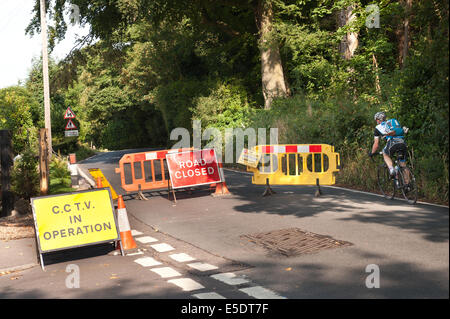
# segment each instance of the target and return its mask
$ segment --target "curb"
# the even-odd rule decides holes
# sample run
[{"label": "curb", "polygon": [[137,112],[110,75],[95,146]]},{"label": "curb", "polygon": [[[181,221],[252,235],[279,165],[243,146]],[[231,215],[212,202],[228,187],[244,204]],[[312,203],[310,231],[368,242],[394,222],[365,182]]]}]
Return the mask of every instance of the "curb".
[{"label": "curb", "polygon": [[84,179],[94,188],[96,188],[96,183],[85,173],[83,171],[78,165],[79,164],[74,164],[77,170],[79,175]]},{"label": "curb", "polygon": [[0,276],[5,275],[10,273],[24,270],[32,268],[39,265],[37,264],[39,263],[33,263],[29,264],[26,264],[18,266],[11,267],[2,269],[0,269]]}]

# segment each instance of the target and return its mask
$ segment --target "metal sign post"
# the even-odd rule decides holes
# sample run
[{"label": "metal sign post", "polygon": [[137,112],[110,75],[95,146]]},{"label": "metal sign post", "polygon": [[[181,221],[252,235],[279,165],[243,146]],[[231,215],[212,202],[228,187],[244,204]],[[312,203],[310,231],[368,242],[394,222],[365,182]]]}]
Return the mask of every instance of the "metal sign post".
[{"label": "metal sign post", "polygon": [[65,112],[64,117],[64,119],[68,119],[68,121],[65,127],[65,136],[68,137],[79,136],[79,133],[76,126],[73,122],[73,121],[71,120],[76,118],[75,113],[70,109],[72,108],[68,107]]}]

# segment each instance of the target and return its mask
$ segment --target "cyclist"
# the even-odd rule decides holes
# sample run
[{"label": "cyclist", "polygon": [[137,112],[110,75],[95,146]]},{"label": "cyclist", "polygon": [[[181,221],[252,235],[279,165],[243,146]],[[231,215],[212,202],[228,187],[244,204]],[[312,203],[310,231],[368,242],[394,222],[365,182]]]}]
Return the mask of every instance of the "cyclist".
[{"label": "cyclist", "polygon": [[[387,120],[385,112],[378,112],[374,115],[374,119],[377,123],[374,132],[374,142],[372,148],[368,155],[372,157],[378,149],[381,138],[385,138],[387,142],[383,150],[383,157],[385,162],[389,169],[390,175],[393,177],[395,173],[391,156],[398,151],[399,157],[398,157],[400,165],[404,167],[406,166],[407,152],[407,146],[404,139],[405,131],[400,125],[400,123],[395,119],[391,119]],[[406,183],[409,179],[409,176],[405,176]]]}]

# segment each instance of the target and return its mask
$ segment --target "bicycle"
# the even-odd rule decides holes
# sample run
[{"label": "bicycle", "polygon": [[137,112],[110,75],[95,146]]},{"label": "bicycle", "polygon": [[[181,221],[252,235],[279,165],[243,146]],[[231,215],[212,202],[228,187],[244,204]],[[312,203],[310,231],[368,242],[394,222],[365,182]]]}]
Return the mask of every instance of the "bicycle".
[{"label": "bicycle", "polygon": [[[399,157],[394,160],[395,166],[394,165],[395,172],[394,176],[390,175],[389,169],[385,163],[378,165],[377,174],[378,184],[382,193],[384,197],[389,199],[393,199],[397,190],[401,191],[403,196],[409,204],[415,204],[417,200],[417,195],[418,193],[416,181],[413,172],[407,164],[404,166],[399,165]],[[382,155],[384,153],[380,152],[378,154]],[[397,157],[398,153],[393,155]]]}]

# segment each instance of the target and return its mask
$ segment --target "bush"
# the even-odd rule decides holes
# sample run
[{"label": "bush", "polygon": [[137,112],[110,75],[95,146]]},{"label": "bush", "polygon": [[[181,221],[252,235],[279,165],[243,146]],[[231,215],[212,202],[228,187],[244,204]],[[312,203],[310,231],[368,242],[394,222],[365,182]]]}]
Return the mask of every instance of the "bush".
[{"label": "bush", "polygon": [[22,198],[29,199],[39,194],[39,178],[38,163],[38,159],[37,155],[33,151],[28,148],[23,151],[20,158],[15,161],[12,172],[12,191],[17,195]]},{"label": "bush", "polygon": [[55,194],[69,192],[73,191],[71,184],[71,178],[70,173],[68,169],[68,164],[67,160],[63,157],[59,156],[53,156],[51,161],[49,165],[49,173],[50,177],[49,194]]},{"label": "bush", "polygon": [[95,155],[97,152],[91,149],[87,143],[83,143],[79,141],[77,137],[67,137],[63,138],[54,138],[52,148],[53,146],[53,151],[59,154],[62,154],[67,156],[72,153],[75,153],[77,161],[80,161],[91,156]]},{"label": "bush", "polygon": [[200,120],[203,128],[214,127],[222,131],[226,128],[233,128],[238,127],[242,128],[246,127],[249,123],[248,119],[251,105],[247,96],[247,92],[244,86],[235,81],[230,83],[224,82],[220,82],[214,85],[210,90],[208,95],[195,98],[193,104],[195,105],[190,109],[193,115],[193,119]]},{"label": "bush", "polygon": [[267,128],[274,127],[278,127],[279,139],[279,144],[305,144],[318,143],[329,144],[339,147],[348,148],[350,144],[352,150],[359,145],[363,145],[367,144],[368,138],[372,136],[372,117],[377,107],[365,101],[354,101],[344,96],[340,97],[319,99],[312,99],[307,96],[298,94],[290,98],[275,99],[271,110],[260,110],[252,116],[252,127],[263,127]]}]

